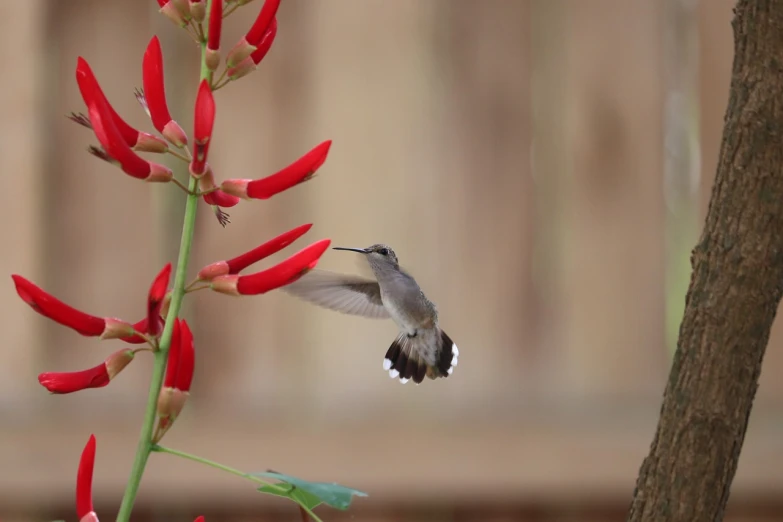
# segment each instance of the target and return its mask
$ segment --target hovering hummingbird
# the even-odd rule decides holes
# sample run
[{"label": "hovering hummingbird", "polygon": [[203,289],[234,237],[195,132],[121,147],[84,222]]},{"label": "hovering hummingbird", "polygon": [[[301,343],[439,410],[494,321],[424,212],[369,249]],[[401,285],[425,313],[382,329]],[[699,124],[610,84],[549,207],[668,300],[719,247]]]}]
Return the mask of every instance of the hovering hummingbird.
[{"label": "hovering hummingbird", "polygon": [[374,274],[376,281],[357,276],[345,275],[314,268],[297,281],[281,288],[288,293],[326,308],[349,314],[378,319],[392,318],[401,331],[387,351],[383,363],[383,368],[393,378],[399,377],[402,384],[412,379],[419,385],[426,376],[432,379],[450,376],[458,362],[459,351],[456,345],[439,326],[436,306],[426,297],[413,277],[401,269],[394,251],[388,245],[376,244],[363,249],[338,247],[333,249],[357,252],[365,256]]}]

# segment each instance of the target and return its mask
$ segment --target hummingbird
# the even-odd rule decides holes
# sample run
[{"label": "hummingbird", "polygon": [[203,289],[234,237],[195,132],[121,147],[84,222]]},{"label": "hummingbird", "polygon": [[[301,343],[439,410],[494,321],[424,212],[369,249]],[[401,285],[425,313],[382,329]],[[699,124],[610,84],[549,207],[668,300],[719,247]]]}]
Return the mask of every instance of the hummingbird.
[{"label": "hummingbird", "polygon": [[424,294],[414,278],[400,267],[396,254],[388,245],[375,244],[366,248],[336,247],[332,249],[356,252],[364,255],[375,277],[376,281],[358,276],[340,274],[319,269],[313,269],[291,284],[282,287],[283,291],[317,305],[343,313],[377,319],[392,319],[401,331],[386,352],[383,362],[383,370],[388,371],[391,378],[398,378],[403,384],[411,380],[420,385],[426,375],[431,379],[450,376],[458,362],[459,351],[457,346],[439,326],[437,308]]}]

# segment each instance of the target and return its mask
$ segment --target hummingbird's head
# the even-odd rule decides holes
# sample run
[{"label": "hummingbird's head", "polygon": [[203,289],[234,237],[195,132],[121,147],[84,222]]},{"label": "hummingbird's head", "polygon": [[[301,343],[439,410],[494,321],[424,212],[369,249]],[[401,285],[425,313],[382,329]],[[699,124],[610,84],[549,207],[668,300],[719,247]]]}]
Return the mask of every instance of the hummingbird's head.
[{"label": "hummingbird's head", "polygon": [[367,256],[368,261],[373,269],[387,267],[398,268],[398,260],[396,254],[388,245],[380,244],[375,244],[369,247],[361,249],[356,248],[334,247],[335,250],[343,250],[352,251],[364,254]]}]

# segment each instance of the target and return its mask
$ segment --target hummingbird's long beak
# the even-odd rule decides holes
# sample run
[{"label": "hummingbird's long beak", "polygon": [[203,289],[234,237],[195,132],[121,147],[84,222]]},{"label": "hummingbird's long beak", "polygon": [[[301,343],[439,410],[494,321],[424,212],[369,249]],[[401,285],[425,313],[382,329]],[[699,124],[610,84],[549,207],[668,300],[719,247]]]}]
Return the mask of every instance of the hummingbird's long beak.
[{"label": "hummingbird's long beak", "polygon": [[366,254],[368,253],[366,249],[353,248],[343,247],[333,247],[334,250],[340,250],[357,252],[359,253]]}]

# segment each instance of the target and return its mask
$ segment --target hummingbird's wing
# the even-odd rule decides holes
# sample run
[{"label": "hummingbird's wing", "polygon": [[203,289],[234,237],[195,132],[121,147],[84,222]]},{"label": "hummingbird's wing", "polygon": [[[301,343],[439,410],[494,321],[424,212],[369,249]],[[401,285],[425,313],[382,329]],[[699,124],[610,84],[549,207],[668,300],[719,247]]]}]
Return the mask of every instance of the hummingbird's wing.
[{"label": "hummingbird's wing", "polygon": [[355,276],[345,275],[318,269],[313,269],[294,282],[281,288],[285,292],[320,306],[340,312],[364,317],[381,319],[390,317],[382,303],[379,284],[375,281]]}]

